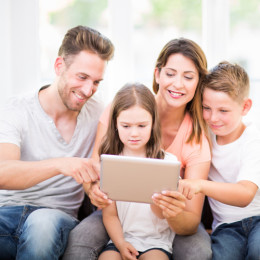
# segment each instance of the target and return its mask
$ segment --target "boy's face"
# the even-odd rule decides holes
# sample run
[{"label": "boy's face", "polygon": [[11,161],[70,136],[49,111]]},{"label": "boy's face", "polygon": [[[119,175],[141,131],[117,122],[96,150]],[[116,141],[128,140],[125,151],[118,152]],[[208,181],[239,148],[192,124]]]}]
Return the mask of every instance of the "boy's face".
[{"label": "boy's face", "polygon": [[240,104],[234,100],[227,94],[223,92],[213,90],[206,88],[203,94],[203,117],[206,122],[210,128],[217,137],[218,144],[226,144],[235,141],[242,133],[244,129],[244,125],[242,122],[242,117],[244,114],[243,106],[244,108],[244,102]]},{"label": "boy's face", "polygon": [[80,111],[82,107],[91,96],[95,93],[100,82],[103,78],[104,73],[106,65],[106,61],[102,60],[98,55],[86,51],[82,51],[74,57],[71,63],[68,67],[63,58],[60,57],[58,61],[58,71],[59,75],[58,90],[63,103],[69,110],[76,111]]}]

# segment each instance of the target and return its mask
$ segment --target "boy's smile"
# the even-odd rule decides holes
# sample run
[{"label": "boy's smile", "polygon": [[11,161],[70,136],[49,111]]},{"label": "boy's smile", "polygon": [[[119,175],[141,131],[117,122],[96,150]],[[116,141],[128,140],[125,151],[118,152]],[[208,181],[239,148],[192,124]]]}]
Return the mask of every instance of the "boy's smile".
[{"label": "boy's smile", "polygon": [[242,121],[243,114],[245,116],[244,106],[244,102],[239,103],[233,99],[226,93],[206,88],[203,94],[203,117],[206,122],[210,128],[217,137],[218,144],[225,144],[230,143],[236,140],[244,131],[245,127]]}]

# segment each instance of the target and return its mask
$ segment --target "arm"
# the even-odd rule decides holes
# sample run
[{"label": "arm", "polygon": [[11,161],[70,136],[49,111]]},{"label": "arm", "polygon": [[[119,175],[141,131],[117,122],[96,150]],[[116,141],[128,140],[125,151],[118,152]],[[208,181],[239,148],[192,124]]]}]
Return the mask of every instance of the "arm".
[{"label": "arm", "polygon": [[119,251],[123,259],[137,259],[136,257],[138,254],[137,250],[129,243],[125,241],[122,228],[117,212],[116,204],[114,201],[112,204],[102,210],[103,218],[103,222],[107,231],[109,235],[109,236]]},{"label": "arm", "polygon": [[[84,183],[83,186],[85,191],[89,197],[91,201],[91,203],[99,208],[104,208],[112,203],[112,201],[108,199],[107,195],[100,190],[99,186],[99,182],[95,182],[91,183]],[[103,123],[99,122],[94,146],[92,156],[93,159],[99,162],[99,156],[98,151],[103,137],[106,133],[107,128]]]},{"label": "arm", "polygon": [[33,186],[43,181],[60,174],[73,177],[78,183],[89,182],[97,180],[98,176],[98,170],[90,159],[86,159],[74,157],[70,158],[56,158],[40,161],[35,161],[31,162],[27,161],[20,161],[20,148],[14,144],[4,143],[0,143],[0,189],[25,189]]},{"label": "arm", "polygon": [[258,186],[252,182],[244,180],[237,183],[222,183],[205,180],[181,180],[179,186],[179,191],[185,195],[188,199],[192,199],[196,194],[201,193],[221,202],[230,205],[234,206],[243,207],[247,206],[253,199],[258,189]]},{"label": "arm", "polygon": [[[155,205],[159,206],[162,212],[163,217],[167,219],[169,225],[177,234],[184,235],[190,235],[196,232],[201,219],[201,216],[204,199],[204,195],[200,194],[194,197],[190,200],[186,200],[184,195],[179,192],[175,191],[165,191],[160,194],[154,194],[153,199]],[[203,179],[207,179],[210,165],[210,161],[192,166],[186,168],[184,176],[184,179],[193,179],[198,178]]]}]

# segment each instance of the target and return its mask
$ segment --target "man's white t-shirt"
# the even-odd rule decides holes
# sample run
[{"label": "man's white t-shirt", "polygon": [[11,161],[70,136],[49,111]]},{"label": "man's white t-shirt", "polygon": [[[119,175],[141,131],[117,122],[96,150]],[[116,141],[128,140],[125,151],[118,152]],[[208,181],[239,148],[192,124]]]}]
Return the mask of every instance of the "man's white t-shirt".
[{"label": "man's white t-shirt", "polygon": [[[40,104],[37,90],[37,93],[29,93],[24,96],[12,98],[0,111],[0,143],[9,143],[17,145],[20,148],[22,161],[38,161],[52,158],[65,157],[77,157],[86,158],[91,156],[97,128],[98,120],[103,109],[103,104],[95,95],[85,103],[77,118],[77,124],[72,138],[69,143],[64,140],[57,129],[52,118],[48,116],[42,108]],[[11,206],[28,205],[45,207],[59,209],[75,217],[84,197],[84,192],[82,187],[71,177],[60,174],[44,181],[30,188],[23,190],[0,190],[0,206]]]}]

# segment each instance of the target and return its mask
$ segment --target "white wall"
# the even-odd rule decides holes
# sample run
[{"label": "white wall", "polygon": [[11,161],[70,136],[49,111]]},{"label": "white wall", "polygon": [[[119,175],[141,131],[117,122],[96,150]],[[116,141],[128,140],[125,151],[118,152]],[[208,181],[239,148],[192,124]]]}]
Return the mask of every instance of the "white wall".
[{"label": "white wall", "polygon": [[39,9],[38,0],[0,0],[0,15],[1,19],[0,28],[1,33],[0,50],[2,49],[0,63],[0,89],[1,87],[0,104],[1,104],[10,96],[14,94],[19,94],[25,91],[39,88],[39,83],[40,67],[39,56],[40,44],[38,34],[38,18]]}]

